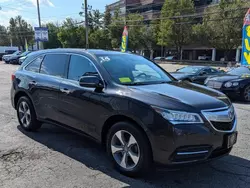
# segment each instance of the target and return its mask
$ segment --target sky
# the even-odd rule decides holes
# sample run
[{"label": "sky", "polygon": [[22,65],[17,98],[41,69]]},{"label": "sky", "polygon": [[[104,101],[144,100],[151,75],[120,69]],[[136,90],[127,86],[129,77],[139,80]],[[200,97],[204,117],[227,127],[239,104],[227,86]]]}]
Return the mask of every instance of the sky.
[{"label": "sky", "polygon": [[[41,19],[42,23],[53,22],[57,22],[61,23],[65,18],[70,17],[80,21],[84,19],[78,15],[81,10],[81,6],[84,0],[40,0],[40,5]],[[20,15],[29,23],[33,26],[38,26],[38,20],[37,11],[36,0],[0,0],[0,25],[8,26],[9,20],[10,18],[15,16]],[[105,10],[105,5],[113,3],[118,0],[88,0],[88,4],[94,9],[98,9],[102,12],[106,11]]]}]

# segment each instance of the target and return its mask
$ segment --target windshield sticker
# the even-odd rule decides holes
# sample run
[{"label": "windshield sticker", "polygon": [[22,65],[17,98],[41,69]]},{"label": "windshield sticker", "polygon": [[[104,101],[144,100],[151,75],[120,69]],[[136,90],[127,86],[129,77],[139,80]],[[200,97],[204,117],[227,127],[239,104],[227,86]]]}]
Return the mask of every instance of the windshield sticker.
[{"label": "windshield sticker", "polygon": [[107,56],[103,56],[105,57],[99,57],[101,63],[108,62],[110,61],[110,58]]},{"label": "windshield sticker", "polygon": [[120,82],[123,83],[130,83],[131,81],[132,80],[128,77],[122,77],[124,78],[119,78]]}]

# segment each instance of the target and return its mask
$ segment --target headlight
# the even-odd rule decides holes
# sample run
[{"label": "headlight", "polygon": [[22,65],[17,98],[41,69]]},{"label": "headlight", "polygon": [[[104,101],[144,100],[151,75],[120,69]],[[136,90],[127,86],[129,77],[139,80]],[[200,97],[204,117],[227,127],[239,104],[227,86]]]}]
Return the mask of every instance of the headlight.
[{"label": "headlight", "polygon": [[240,84],[237,82],[227,82],[223,85],[228,88],[233,86],[234,87],[238,86]]},{"label": "headlight", "polygon": [[235,87],[239,85],[239,82],[233,82],[233,86]]},{"label": "headlight", "polygon": [[232,86],[232,82],[226,82],[224,86],[227,87],[227,88]]},{"label": "headlight", "polygon": [[173,124],[184,124],[191,123],[189,124],[199,123],[203,123],[203,121],[199,114],[195,113],[191,113],[182,111],[177,111],[169,110],[153,106],[152,106],[156,111],[157,112],[162,115],[162,117],[169,121]]}]

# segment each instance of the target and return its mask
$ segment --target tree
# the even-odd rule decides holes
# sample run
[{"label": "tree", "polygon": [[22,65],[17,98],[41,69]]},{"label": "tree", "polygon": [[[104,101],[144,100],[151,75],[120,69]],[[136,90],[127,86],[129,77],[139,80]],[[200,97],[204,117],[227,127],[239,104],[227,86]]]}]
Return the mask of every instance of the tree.
[{"label": "tree", "polygon": [[101,11],[98,10],[91,10],[93,11],[89,11],[88,16],[89,20],[88,18],[88,23],[90,30],[95,30],[99,29],[103,26],[102,21],[103,23],[102,19],[103,21],[103,14],[99,12]]},{"label": "tree", "polygon": [[109,30],[109,36],[111,40],[109,41],[111,41],[111,45],[113,49],[118,49],[120,48],[122,32],[123,32],[124,22],[124,18],[121,17],[120,12],[119,10],[116,10],[113,17],[112,16],[111,23],[108,28]]},{"label": "tree", "polygon": [[165,2],[162,8],[161,15],[160,29],[157,39],[158,37],[158,43],[159,45],[163,45],[169,47],[175,47],[177,51],[180,58],[182,58],[182,47],[190,42],[190,40],[192,32],[192,25],[188,23],[193,21],[193,17],[191,16],[187,16],[194,13],[194,5],[193,0],[165,0]]},{"label": "tree", "polygon": [[109,8],[107,8],[104,14],[104,27],[107,28],[108,28],[108,27],[111,23],[111,13]]},{"label": "tree", "polygon": [[194,35],[196,39],[202,39],[203,44],[207,44],[217,49],[225,50],[224,58],[225,56],[225,60],[228,60],[228,56],[231,50],[238,48],[241,44],[242,31],[243,19],[246,12],[248,8],[243,8],[249,6],[249,2],[246,2],[242,0],[236,0],[232,1],[228,0],[221,0],[219,5],[206,8],[203,19],[203,23],[195,26],[193,26]]},{"label": "tree", "polygon": [[25,39],[27,40],[28,44],[33,44],[34,40],[34,32],[32,26],[29,24],[24,20],[23,20],[21,16],[18,16],[14,18],[11,18],[9,24],[10,22],[9,28],[8,26],[9,35],[13,42],[13,45],[17,45],[18,46],[23,48],[21,49],[25,49]]},{"label": "tree", "polygon": [[58,38],[57,34],[60,30],[60,27],[57,25],[51,22],[52,23],[47,23],[46,26],[48,28],[49,36],[49,40],[48,42],[44,42],[44,48],[46,49],[57,48],[62,47],[62,45]]},{"label": "tree", "polygon": [[10,44],[10,42],[6,27],[1,25],[0,26],[0,46],[6,46]]},{"label": "tree", "polygon": [[72,19],[71,18],[67,18],[64,22],[57,35],[59,40],[64,48],[83,48],[85,45],[85,28],[82,26],[78,26],[76,22]]}]

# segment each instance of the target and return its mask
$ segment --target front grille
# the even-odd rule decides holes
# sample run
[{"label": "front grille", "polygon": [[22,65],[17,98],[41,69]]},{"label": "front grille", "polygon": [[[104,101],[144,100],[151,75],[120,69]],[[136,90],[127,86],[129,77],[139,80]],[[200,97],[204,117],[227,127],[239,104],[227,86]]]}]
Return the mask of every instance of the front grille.
[{"label": "front grille", "polygon": [[222,83],[220,82],[212,81],[208,81],[206,85],[209,87],[216,89],[220,89],[222,85]]},{"label": "front grille", "polygon": [[233,121],[229,122],[219,122],[211,121],[211,122],[215,129],[216,128],[218,130],[224,131],[228,131],[232,130],[235,122],[235,118],[234,117]]}]

